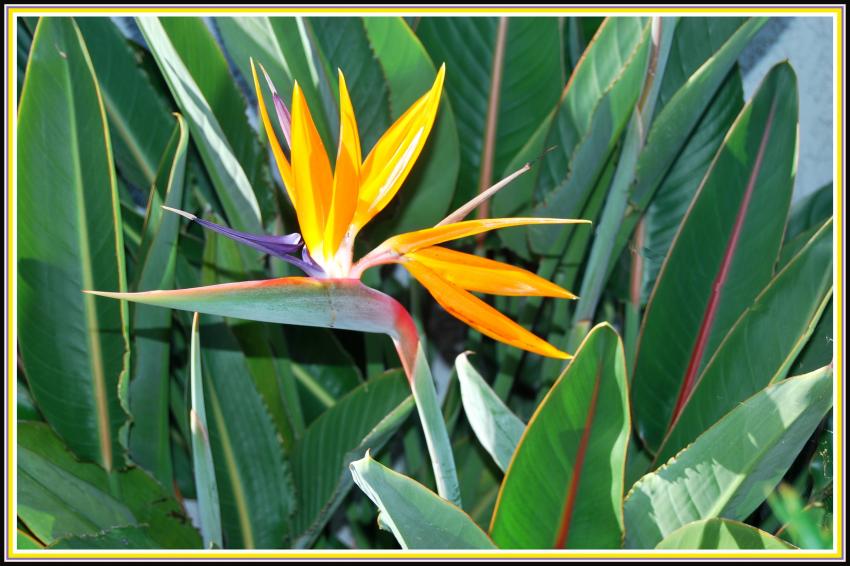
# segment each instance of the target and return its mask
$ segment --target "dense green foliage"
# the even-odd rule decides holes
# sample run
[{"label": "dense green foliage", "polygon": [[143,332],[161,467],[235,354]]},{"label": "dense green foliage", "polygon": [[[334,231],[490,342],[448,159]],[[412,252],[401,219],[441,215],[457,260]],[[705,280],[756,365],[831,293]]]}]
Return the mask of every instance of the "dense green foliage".
[{"label": "dense green foliage", "polygon": [[[47,18],[18,20],[17,242],[18,258],[17,493],[18,549],[286,548],[381,549],[755,549],[830,548],[832,544],[833,236],[831,184],[792,206],[799,138],[797,79],[789,63],[772,68],[750,100],[744,100],[737,58],[766,21],[758,18],[403,18],[223,17],[206,18]],[[242,230],[280,234],[298,229],[259,120],[249,57],[265,66],[288,105],[295,80],[301,85],[329,154],[335,157],[339,123],[337,68],[344,71],[366,154],[392,122],[429,87],[445,62],[446,82],[434,130],[397,199],[365,229],[358,244],[366,251],[389,235],[424,228],[529,161],[533,168],[498,193],[479,214],[590,219],[594,229],[540,226],[462,240],[456,247],[531,270],[581,296],[577,301],[499,296],[491,301],[499,310],[575,358],[566,362],[535,355],[487,338],[448,317],[416,283],[389,264],[365,273],[363,282],[392,296],[410,311],[424,338],[420,358],[431,360],[439,396],[432,398],[428,372],[406,382],[398,355],[387,336],[342,330],[357,315],[330,303],[325,328],[277,324],[309,318],[322,299],[250,291],[193,320],[191,312],[113,300],[79,292],[174,289],[300,274],[296,269],[162,211],[163,204]],[[451,449],[432,470],[434,417],[444,417]],[[460,491],[449,502],[435,493],[446,482]],[[189,300],[175,308],[202,310]]]}]

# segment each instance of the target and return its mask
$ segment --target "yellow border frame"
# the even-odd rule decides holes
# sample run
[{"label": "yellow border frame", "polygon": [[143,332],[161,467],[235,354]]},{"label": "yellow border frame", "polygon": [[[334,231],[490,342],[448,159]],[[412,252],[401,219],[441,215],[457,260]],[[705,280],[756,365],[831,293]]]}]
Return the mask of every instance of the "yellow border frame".
[{"label": "yellow border frame", "polygon": [[[844,421],[843,388],[843,224],[843,80],[844,10],[843,6],[765,8],[761,7],[727,7],[720,8],[665,7],[649,8],[627,7],[545,7],[533,8],[499,7],[440,8],[411,6],[406,8],[247,7],[181,7],[169,8],[135,7],[83,8],[7,6],[7,198],[7,346],[7,492],[7,557],[11,559],[113,558],[208,559],[257,559],[280,558],[307,559],[347,558],[358,559],[425,558],[583,559],[606,558],[680,559],[685,558],[741,558],[836,559],[844,556],[843,443]],[[421,13],[433,15],[500,14],[596,15],[659,14],[697,15],[705,12],[762,15],[819,15],[833,17],[835,50],[834,71],[834,213],[836,220],[834,235],[835,261],[834,265],[836,326],[834,335],[835,399],[834,459],[835,463],[835,548],[830,551],[756,551],[742,552],[720,551],[632,551],[628,550],[582,551],[549,550],[533,551],[329,551],[323,550],[225,551],[88,551],[18,550],[14,490],[16,387],[16,315],[14,229],[16,217],[14,184],[16,105],[16,31],[15,18],[27,15],[63,14],[67,15],[200,14],[356,14],[407,15]]]}]

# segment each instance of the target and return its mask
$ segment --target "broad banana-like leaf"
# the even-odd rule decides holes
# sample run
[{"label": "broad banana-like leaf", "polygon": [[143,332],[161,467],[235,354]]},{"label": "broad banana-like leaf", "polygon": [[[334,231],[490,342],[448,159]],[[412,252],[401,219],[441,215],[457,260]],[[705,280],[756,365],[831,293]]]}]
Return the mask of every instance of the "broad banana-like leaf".
[{"label": "broad banana-like leaf", "polygon": [[97,465],[78,461],[46,423],[18,423],[17,494],[17,509],[19,517],[39,540],[48,545],[68,536],[92,536],[116,526],[147,526],[149,536],[157,542],[159,548],[201,548],[201,540],[182,508],[159,483],[138,467],[123,471],[106,472]]},{"label": "broad banana-like leaf", "polygon": [[525,424],[517,418],[488,385],[468,360],[468,356],[465,352],[457,357],[455,364],[459,380],[463,405],[469,423],[478,439],[502,471],[507,471],[512,456],[525,430]]},{"label": "broad banana-like leaf", "polygon": [[135,51],[116,24],[108,17],[83,17],[75,20],[87,44],[102,93],[109,124],[116,164],[129,183],[141,190],[147,190],[154,183],[162,156],[168,145],[173,126],[170,116],[168,94],[156,88],[140,64],[141,50]]},{"label": "broad banana-like leaf", "polygon": [[832,367],[827,367],[812,373],[784,380],[761,391],[738,406],[662,467],[639,480],[625,498],[624,509],[626,529],[625,544],[626,548],[652,548],[676,530],[690,522],[718,517],[742,521],[762,503],[779,482],[832,405]]},{"label": "broad banana-like leaf", "polygon": [[496,549],[495,545],[467,514],[414,480],[393,471],[374,460],[367,452],[365,457],[352,463],[350,467],[355,482],[380,509],[379,522],[392,532],[402,547],[406,549]]},{"label": "broad banana-like leaf", "polygon": [[297,534],[295,546],[302,548],[309,547],[343,500],[353,483],[348,465],[368,450],[378,451],[410,414],[413,407],[410,389],[400,371],[395,371],[371,379],[342,398],[309,426],[300,442],[296,445],[292,458],[293,474],[298,496],[298,504],[294,518],[294,530]]},{"label": "broad banana-like leaf", "polygon": [[785,378],[794,360],[809,338],[830,299],[833,276],[832,269],[832,221],[829,220],[803,250],[774,278],[736,322],[701,375],[689,400],[664,440],[655,461],[664,462],[695,439],[705,430],[740,403],[771,383]]},{"label": "broad banana-like leaf", "polygon": [[457,118],[458,130],[464,142],[461,146],[461,165],[455,202],[458,206],[497,181],[508,168],[511,160],[527,141],[557,102],[566,80],[561,71],[559,21],[554,17],[524,17],[512,18],[504,16],[466,18],[420,17],[415,32],[437,64],[445,62],[447,67],[445,94],[458,110]]},{"label": "broad banana-like leaf", "polygon": [[731,549],[754,550],[782,550],[786,551],[796,548],[776,537],[749,525],[739,522],[715,518],[690,523],[671,533],[654,548],[658,549],[675,550],[691,549],[710,550]]},{"label": "broad banana-like leaf", "polygon": [[770,280],[778,257],[794,182],[798,131],[796,78],[789,64],[780,64],[773,68],[754,97],[737,118],[708,171],[681,226],[660,272],[643,320],[632,381],[632,400],[638,432],[650,451],[656,451],[665,433],[681,411],[692,391],[698,376],[734,323]]},{"label": "broad banana-like leaf", "polygon": [[532,417],[514,454],[502,485],[490,529],[491,535],[500,548],[619,548],[623,537],[622,499],[626,450],[630,427],[625,364],[622,343],[613,328],[601,323],[588,334],[571,363],[552,387]]},{"label": "broad banana-like leaf", "polygon": [[34,37],[18,115],[18,241],[18,334],[23,364],[31,393],[46,420],[80,458],[100,463],[107,470],[123,467],[125,463],[127,415],[125,411],[128,361],[128,310],[125,302],[105,301],[80,293],[81,289],[101,288],[127,290],[122,225],[107,119],[102,98],[85,44],[73,18],[40,18]]}]

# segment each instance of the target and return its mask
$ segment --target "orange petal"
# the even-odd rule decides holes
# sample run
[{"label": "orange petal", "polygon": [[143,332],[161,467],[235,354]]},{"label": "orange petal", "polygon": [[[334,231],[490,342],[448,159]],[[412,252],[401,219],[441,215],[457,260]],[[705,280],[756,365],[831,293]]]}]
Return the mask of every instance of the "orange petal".
[{"label": "orange petal", "polygon": [[437,246],[433,246],[406,255],[404,259],[422,264],[448,281],[466,290],[496,295],[519,296],[541,296],[572,299],[577,297],[563,288],[524,269],[478,256]]},{"label": "orange petal", "polygon": [[325,234],[325,255],[330,259],[336,252],[349,227],[357,206],[359,190],[359,179],[361,160],[361,148],[355,115],[343,74],[339,70],[340,128],[338,152],[334,173],[331,204]]},{"label": "orange petal", "polygon": [[549,218],[495,218],[493,219],[484,219],[470,220],[437,226],[430,228],[393,236],[381,244],[380,248],[390,249],[401,255],[407,254],[434,245],[491,230],[515,226],[539,224],[591,224],[588,220],[559,219]]},{"label": "orange petal", "polygon": [[292,138],[291,158],[292,162],[292,177],[297,197],[296,210],[302,235],[309,251],[315,258],[323,254],[323,245],[324,231],[330,208],[333,182],[328,156],[310,113],[306,100],[300,87],[296,81],[293,89],[291,134]]},{"label": "orange petal", "polygon": [[253,59],[250,60],[253,77],[261,118],[268,138],[282,179],[288,195],[296,210],[298,206],[292,177],[290,164],[285,155],[269,118],[264,101]]},{"label": "orange petal", "polygon": [[492,338],[516,347],[549,357],[568,359],[571,355],[559,350],[544,340],[536,336],[478,298],[454,284],[442,278],[430,269],[417,262],[408,262],[403,264],[420,283],[425,286],[438,303],[448,312],[473,328]]},{"label": "orange petal", "polygon": [[444,64],[438,72],[431,90],[414,103],[384,134],[375,145],[363,165],[361,172],[361,185],[358,204],[353,223],[355,231],[359,230],[391,201],[399,189],[419,155],[432,128],[438,107],[444,79],[445,69]]}]

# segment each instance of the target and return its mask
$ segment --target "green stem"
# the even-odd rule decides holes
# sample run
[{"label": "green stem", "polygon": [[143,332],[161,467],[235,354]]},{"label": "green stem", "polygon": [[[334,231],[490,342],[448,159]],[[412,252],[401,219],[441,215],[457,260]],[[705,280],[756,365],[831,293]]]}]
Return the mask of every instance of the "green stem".
[{"label": "green stem", "polygon": [[584,336],[579,334],[581,328],[589,328],[592,321],[607,279],[612,258],[612,251],[628,207],[630,188],[636,176],[638,159],[644,146],[646,131],[651,121],[661,81],[655,79],[663,75],[676,23],[675,19],[655,18],[653,24],[653,50],[647,69],[643,92],[632,114],[626,134],[622,152],[594,241],[580,291],[580,298],[574,316],[574,329],[568,347],[575,347]]},{"label": "green stem", "polygon": [[591,322],[603,290],[612,248],[628,203],[629,188],[635,173],[639,153],[642,145],[644,128],[639,112],[636,108],[630,120],[622,152],[596,235],[579,295],[580,297],[576,310],[574,320],[578,324]]},{"label": "green stem", "polygon": [[400,304],[395,303],[396,323],[392,337],[408,378],[422,425],[434,473],[438,495],[461,508],[460,491],[452,449],[446,425],[438,402],[433,378],[419,338],[418,332],[411,316]]}]

